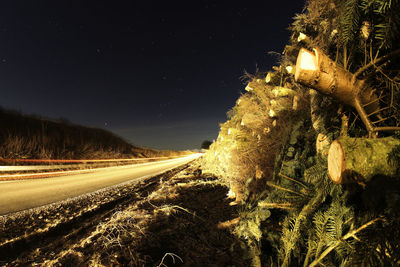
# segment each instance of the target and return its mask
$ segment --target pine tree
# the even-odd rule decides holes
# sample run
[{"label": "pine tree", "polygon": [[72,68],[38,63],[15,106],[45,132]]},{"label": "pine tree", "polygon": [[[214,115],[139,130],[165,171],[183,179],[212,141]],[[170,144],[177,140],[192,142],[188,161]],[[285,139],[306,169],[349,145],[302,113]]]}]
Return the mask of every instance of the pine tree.
[{"label": "pine tree", "polygon": [[[242,245],[247,247],[254,266],[268,265],[289,266],[352,266],[356,265],[373,266],[400,265],[400,176],[390,178],[377,175],[366,184],[333,184],[328,176],[326,149],[319,142],[331,142],[341,135],[356,137],[366,136],[367,132],[358,115],[352,108],[342,105],[333,99],[295,82],[292,71],[300,48],[312,49],[316,47],[322,51],[334,62],[358,79],[364,80],[378,97],[379,111],[369,116],[376,127],[400,126],[400,4],[398,0],[308,0],[304,14],[296,14],[290,29],[292,33],[279,66],[268,72],[261,72],[251,77],[246,86],[247,93],[240,98],[230,114],[229,120],[221,126],[220,138],[213,144],[205,157],[206,166],[215,166],[206,161],[221,164],[218,175],[225,177],[231,186],[240,194],[240,222],[234,230]],[[400,166],[399,147],[394,147],[387,160],[391,164]],[[400,133],[384,132],[378,136],[400,137]],[[282,97],[279,92],[287,92]]]}]

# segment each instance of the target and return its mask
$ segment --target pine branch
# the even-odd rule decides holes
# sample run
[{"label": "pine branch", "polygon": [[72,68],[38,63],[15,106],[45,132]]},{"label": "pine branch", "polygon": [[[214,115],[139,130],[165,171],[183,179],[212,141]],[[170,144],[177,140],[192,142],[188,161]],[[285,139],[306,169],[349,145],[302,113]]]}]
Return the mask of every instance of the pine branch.
[{"label": "pine branch", "polygon": [[319,258],[312,262],[309,266],[311,267],[315,266],[320,263],[322,259],[326,257],[327,255],[344,241],[351,237],[358,239],[355,235],[362,230],[366,228],[372,224],[380,220],[382,220],[382,218],[376,218],[372,220],[363,225],[356,229],[348,233],[339,240],[338,240],[324,251],[320,256]]},{"label": "pine branch", "polygon": [[[284,259],[282,266],[286,266],[285,267],[289,266],[292,253],[300,236],[300,229],[306,219],[319,205],[322,201],[324,196],[322,193],[320,193],[306,205],[303,208],[297,217],[297,218],[293,227],[293,230],[288,238],[287,242],[283,242],[290,245],[289,246],[284,248],[285,252]],[[285,239],[285,236],[281,237]]]},{"label": "pine branch", "polygon": [[373,60],[368,64],[362,67],[356,71],[353,75],[354,78],[352,79],[359,79],[361,75],[362,74],[371,67],[374,66],[376,66],[375,67],[384,63],[392,58],[397,56],[400,55],[400,49],[397,49],[377,59]]},{"label": "pine branch", "polygon": [[[341,41],[343,46],[349,45],[354,41],[356,33],[358,32],[357,30],[359,26],[360,16],[358,1],[359,0],[350,0],[344,2],[342,7],[340,19],[341,29],[342,27],[341,34]],[[345,51],[343,52],[346,52],[346,48]],[[343,64],[346,65],[346,63]]]}]

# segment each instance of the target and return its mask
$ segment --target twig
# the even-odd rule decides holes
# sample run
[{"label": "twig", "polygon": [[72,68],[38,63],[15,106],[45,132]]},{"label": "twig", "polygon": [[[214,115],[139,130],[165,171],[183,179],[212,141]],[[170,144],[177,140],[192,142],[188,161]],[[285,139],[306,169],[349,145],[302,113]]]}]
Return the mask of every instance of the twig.
[{"label": "twig", "polygon": [[369,117],[380,112],[390,108],[389,106],[387,107],[385,107],[380,109],[368,114],[368,118]]},{"label": "twig", "polygon": [[168,267],[165,263],[164,265],[164,261],[166,257],[166,256],[170,256],[172,258],[173,262],[174,265],[176,263],[175,258],[175,257],[181,261],[183,264],[183,259],[177,255],[173,253],[166,253],[163,257],[159,265],[156,266],[159,267],[163,266]]},{"label": "twig", "polygon": [[349,70],[347,68],[348,61],[347,56],[347,47],[345,44],[343,51],[343,66],[345,70]]},{"label": "twig", "polygon": [[356,115],[354,112],[352,112],[355,117],[352,123],[351,124],[349,129],[353,129],[354,125],[359,117],[357,113]]},{"label": "twig", "polygon": [[374,103],[384,98],[386,96],[380,96],[380,97],[371,101],[367,103],[362,105],[362,107],[365,107]]},{"label": "twig", "polygon": [[151,203],[150,200],[147,200],[147,202],[155,208],[162,210],[165,209],[171,209],[171,210],[175,209],[179,209],[199,219],[204,222],[207,221],[194,213],[190,212],[189,210],[184,208],[177,205],[168,205],[158,206]]},{"label": "twig", "polygon": [[368,132],[371,138],[374,134],[374,130],[373,126],[366,113],[363,107],[360,102],[359,98],[355,98],[354,101],[354,107],[357,111]]},{"label": "twig", "polygon": [[259,201],[258,206],[263,207],[271,208],[275,208],[287,210],[291,210],[295,209],[292,203],[270,203],[260,202]]},{"label": "twig", "polygon": [[278,175],[284,178],[294,182],[298,184],[307,189],[309,188],[304,184],[299,181],[298,181],[295,179],[285,175],[280,172],[279,171]]},{"label": "twig", "polygon": [[[376,124],[387,120],[388,119],[392,117],[385,117],[387,118],[383,118],[379,120],[372,122],[372,124]],[[376,131],[376,127],[374,130]]]},{"label": "twig", "polygon": [[400,131],[400,127],[378,127],[374,128],[374,131],[377,131],[375,132],[380,131]]},{"label": "twig", "polygon": [[304,194],[288,189],[277,185],[270,182],[267,182],[267,186],[268,185],[275,188],[288,192],[301,196],[305,196]]},{"label": "twig", "polygon": [[398,49],[396,50],[391,52],[377,59],[372,60],[370,63],[360,68],[354,73],[353,77],[357,79],[361,76],[361,74],[371,67],[374,66],[375,66],[379,63],[383,63],[391,58],[400,54],[400,49]]}]

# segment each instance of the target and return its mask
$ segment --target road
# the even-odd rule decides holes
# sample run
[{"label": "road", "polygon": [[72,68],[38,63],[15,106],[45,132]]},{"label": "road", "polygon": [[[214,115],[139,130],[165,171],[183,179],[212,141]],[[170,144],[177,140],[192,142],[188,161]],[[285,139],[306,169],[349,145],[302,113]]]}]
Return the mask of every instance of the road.
[{"label": "road", "polygon": [[92,170],[88,173],[68,175],[46,178],[24,180],[4,181],[0,182],[0,215],[4,215],[13,212],[20,211],[52,203],[74,197],[133,180],[139,180],[156,175],[185,164],[199,157],[202,154],[194,154],[185,157],[174,159],[131,165],[103,168]]}]

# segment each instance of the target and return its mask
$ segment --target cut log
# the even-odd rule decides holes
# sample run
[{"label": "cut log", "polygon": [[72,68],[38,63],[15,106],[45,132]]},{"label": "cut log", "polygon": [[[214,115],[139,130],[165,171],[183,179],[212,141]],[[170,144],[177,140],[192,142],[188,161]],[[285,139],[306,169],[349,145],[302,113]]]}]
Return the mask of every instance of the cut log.
[{"label": "cut log", "polygon": [[372,134],[375,130],[371,122],[368,117],[368,114],[376,112],[379,108],[379,102],[377,96],[374,94],[372,89],[362,80],[356,79],[354,75],[341,67],[335,62],[333,61],[318,48],[314,48],[312,52],[302,48],[299,52],[296,65],[295,81],[319,91],[321,93],[332,97],[344,104],[354,107],[359,114],[368,131]]},{"label": "cut log", "polygon": [[400,145],[400,140],[390,137],[373,139],[365,138],[353,138],[344,136],[333,141],[329,149],[328,156],[328,173],[331,180],[336,184],[356,182],[363,184],[371,180],[371,178],[377,175],[395,176],[399,166],[392,163],[389,159],[389,155],[395,147]]},{"label": "cut log", "polygon": [[296,65],[295,81],[311,87],[321,92],[334,98],[347,105],[354,106],[355,99],[358,98],[368,113],[374,112],[379,109],[379,104],[376,96],[371,89],[366,85],[364,80],[355,79],[352,73],[340,67],[337,63],[333,61],[318,48],[314,48],[313,52],[307,50],[302,48],[299,53]]},{"label": "cut log", "polygon": [[371,67],[376,67],[384,62],[388,61],[392,57],[400,55],[400,48],[375,60],[361,68],[357,72],[353,74],[340,66],[326,55],[319,48],[314,48],[312,52],[301,47],[297,58],[295,76],[295,81],[317,90],[322,93],[332,97],[344,104],[350,105],[356,109],[369,134],[370,137],[377,137],[377,132],[382,131],[400,131],[400,127],[377,127],[371,122],[369,117],[373,114],[378,116],[381,109],[379,109],[379,98],[374,94],[374,90],[363,80],[358,79],[361,74]]}]

